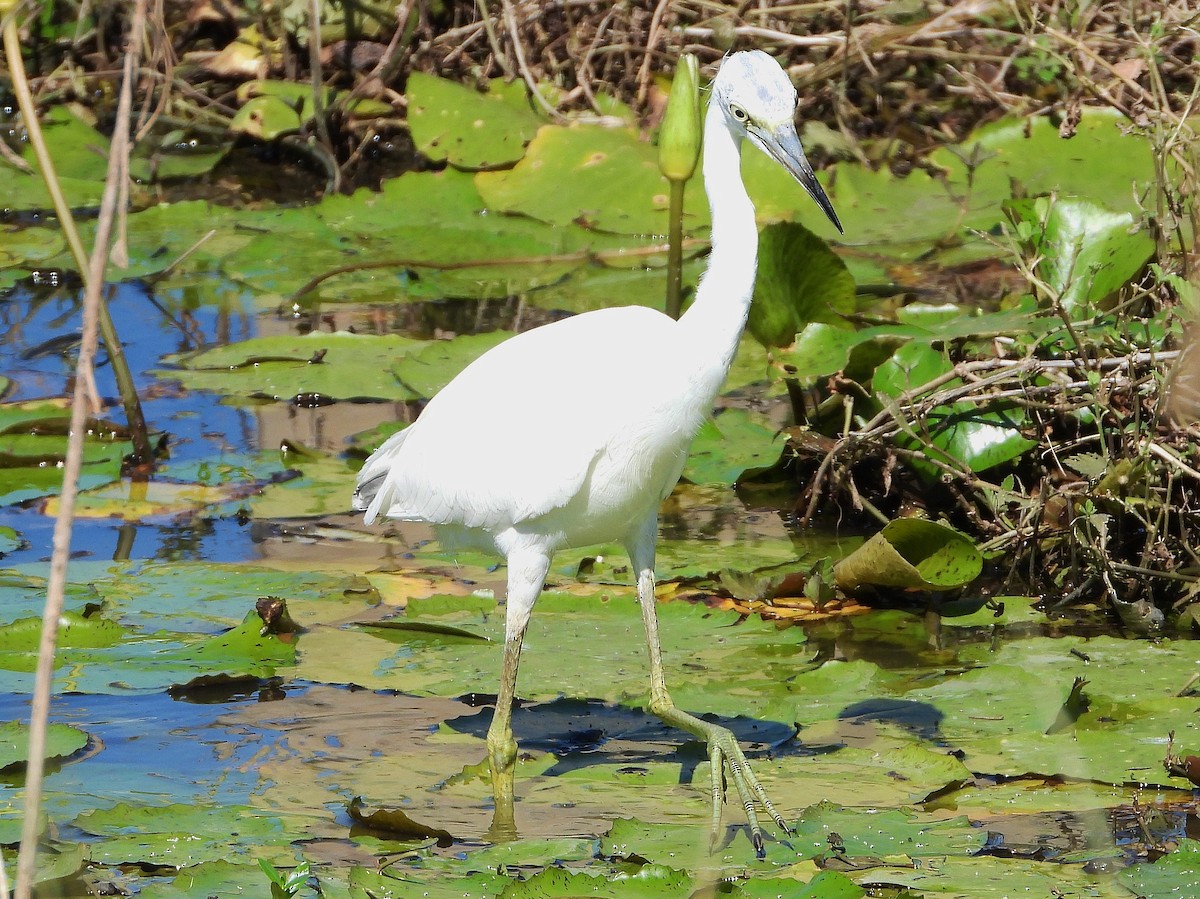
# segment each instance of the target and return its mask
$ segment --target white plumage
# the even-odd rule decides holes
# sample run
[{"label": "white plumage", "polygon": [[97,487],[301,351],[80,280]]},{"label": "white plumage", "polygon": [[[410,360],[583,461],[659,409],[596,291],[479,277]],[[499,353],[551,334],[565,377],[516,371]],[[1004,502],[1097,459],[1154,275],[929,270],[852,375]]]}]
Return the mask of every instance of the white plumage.
[{"label": "white plumage", "polygon": [[727,374],[744,327],[754,284],[757,238],[753,207],[740,178],[740,146],[747,138],[790,171],[840,229],[835,213],[806,161],[793,124],[796,94],[781,67],[765,53],[753,50],[728,56],[714,80],[705,122],[703,172],[712,211],[712,254],[692,306],[678,321],[641,306],[618,307],[583,314],[517,335],[478,358],[429,402],[415,423],[386,442],[367,460],[359,475],[353,503],[369,525],[381,517],[432,522],[442,541],[488,549],[505,557],[508,564],[505,655],[497,704],[488,739],[496,807],[493,835],[514,835],[512,808],[516,745],[511,732],[511,708],[523,635],[555,550],[607,541],[623,541],[633,562],[647,635],[651,673],[650,708],[665,721],[707,740],[713,765],[712,807],[714,838],[720,817],[722,770],[727,766],[747,813],[756,850],[763,852],[755,805],[761,805],[783,827],[730,731],[676,709],[665,689],[654,608],[653,571],[658,507],[679,479],[692,437],[707,416]]}]

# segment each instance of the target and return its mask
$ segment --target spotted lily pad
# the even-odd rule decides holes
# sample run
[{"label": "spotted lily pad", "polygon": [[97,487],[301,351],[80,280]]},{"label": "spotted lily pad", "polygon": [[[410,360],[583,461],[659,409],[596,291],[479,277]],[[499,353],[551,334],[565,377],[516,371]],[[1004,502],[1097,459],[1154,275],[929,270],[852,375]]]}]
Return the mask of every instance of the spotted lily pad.
[{"label": "spotted lily pad", "polygon": [[416,148],[430,159],[447,161],[456,168],[472,170],[501,168],[520,159],[528,142],[534,137],[542,121],[529,107],[516,104],[502,93],[483,93],[457,83],[419,72],[412,72],[407,81],[408,121]]},{"label": "spotted lily pad", "polygon": [[[580,222],[598,230],[626,234],[666,234],[669,185],[658,169],[656,149],[627,129],[578,125],[570,128],[548,127],[541,129],[519,164],[512,171],[479,173],[475,182],[487,206],[496,211],[519,213],[561,226]],[[689,191],[685,203],[685,230],[692,230],[708,225],[708,208],[699,191]]]},{"label": "spotted lily pad", "polygon": [[839,588],[851,591],[866,586],[918,589],[949,589],[965,586],[978,577],[982,569],[982,556],[969,538],[950,527],[921,519],[910,518],[892,521],[860,547],[834,566],[834,576]]}]

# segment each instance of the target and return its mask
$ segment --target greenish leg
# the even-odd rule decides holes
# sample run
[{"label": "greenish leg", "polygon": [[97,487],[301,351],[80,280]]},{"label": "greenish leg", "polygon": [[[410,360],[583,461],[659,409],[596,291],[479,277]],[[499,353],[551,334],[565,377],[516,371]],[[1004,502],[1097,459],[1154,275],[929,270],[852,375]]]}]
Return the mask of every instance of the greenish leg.
[{"label": "greenish leg", "polygon": [[745,755],[732,732],[727,728],[705,721],[676,708],[666,689],[654,596],[654,578],[652,565],[638,573],[638,596],[647,637],[651,678],[650,710],[666,723],[682,729],[705,741],[708,746],[712,780],[711,789],[712,810],[711,833],[712,849],[716,847],[719,838],[723,795],[723,781],[726,767],[737,790],[749,824],[753,846],[758,857],[765,857],[763,837],[755,806],[760,804],[784,833],[790,832],[783,818],[775,811],[764,789],[752,771]]},{"label": "greenish leg", "polygon": [[538,552],[513,553],[508,559],[508,579],[506,603],[506,635],[500,681],[495,710],[486,738],[493,790],[494,806],[492,822],[486,837],[495,842],[511,841],[517,838],[514,809],[515,771],[518,749],[512,730],[512,707],[515,696],[520,655],[532,608],[542,589],[550,558]]}]

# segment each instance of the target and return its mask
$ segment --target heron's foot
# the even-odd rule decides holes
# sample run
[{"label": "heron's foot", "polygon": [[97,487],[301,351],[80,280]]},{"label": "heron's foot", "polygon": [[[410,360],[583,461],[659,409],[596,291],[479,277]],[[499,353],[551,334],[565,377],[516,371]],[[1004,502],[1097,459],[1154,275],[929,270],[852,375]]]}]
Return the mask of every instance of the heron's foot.
[{"label": "heron's foot", "polygon": [[509,842],[517,839],[514,810],[515,774],[517,754],[517,745],[509,732],[506,740],[504,735],[488,735],[488,759],[493,790],[494,806],[492,821],[485,837],[493,842]]},{"label": "heron's foot", "polygon": [[715,850],[720,838],[721,817],[726,773],[735,786],[745,812],[757,858],[765,858],[764,839],[758,815],[760,809],[772,818],[785,835],[791,832],[783,818],[774,808],[732,731],[722,726],[708,722],[668,705],[653,710],[667,724],[679,727],[706,741],[708,748],[712,779],[711,790],[712,809],[710,850]]}]

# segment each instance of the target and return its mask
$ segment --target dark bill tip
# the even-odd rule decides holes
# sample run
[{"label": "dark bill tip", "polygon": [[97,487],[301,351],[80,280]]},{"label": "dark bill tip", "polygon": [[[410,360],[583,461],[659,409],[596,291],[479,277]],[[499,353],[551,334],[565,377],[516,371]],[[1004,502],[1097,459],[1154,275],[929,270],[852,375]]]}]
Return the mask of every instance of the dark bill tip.
[{"label": "dark bill tip", "polygon": [[769,155],[784,167],[804,188],[840,233],[845,233],[833,206],[807,160],[794,125],[789,122],[781,126],[772,132],[764,130],[750,132],[756,143]]}]

